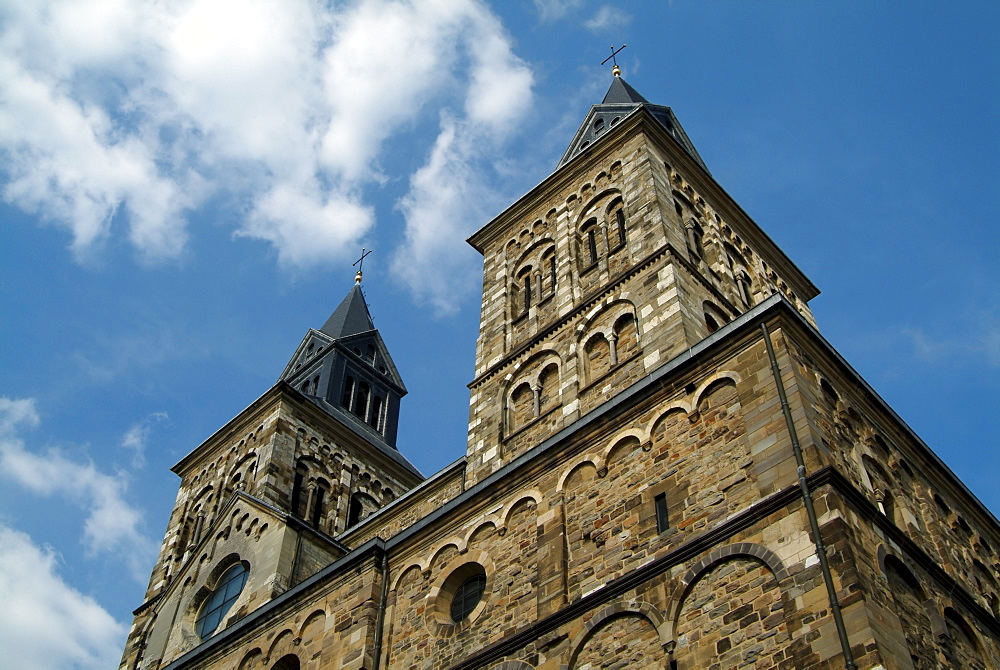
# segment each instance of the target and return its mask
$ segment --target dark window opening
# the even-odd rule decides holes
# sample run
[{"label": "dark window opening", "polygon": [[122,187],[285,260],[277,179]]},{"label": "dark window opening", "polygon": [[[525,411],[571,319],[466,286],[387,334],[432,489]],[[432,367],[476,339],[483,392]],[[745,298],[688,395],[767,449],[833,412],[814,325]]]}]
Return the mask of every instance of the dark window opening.
[{"label": "dark window opening", "polygon": [[368,383],[362,381],[358,385],[352,410],[354,414],[363,420],[366,420],[370,390]]},{"label": "dark window opening", "polygon": [[457,623],[463,620],[471,614],[482,599],[486,584],[486,575],[480,573],[472,576],[465,580],[458,588],[452,601],[450,611],[452,620]]},{"label": "dark window opening", "polygon": [[291,504],[291,510],[293,515],[302,516],[300,509],[303,503],[302,496],[303,485],[305,477],[305,473],[297,469],[294,476]]},{"label": "dark window opening", "polygon": [[587,232],[587,247],[589,256],[588,263],[593,264],[597,262],[598,256],[597,247],[596,232],[594,228],[590,228]]},{"label": "dark window opening", "polygon": [[310,520],[313,526],[319,526],[320,521],[322,516],[325,490],[324,486],[317,485],[316,489],[311,518]]},{"label": "dark window opening", "polygon": [[381,432],[381,419],[383,403],[382,397],[375,395],[372,399],[372,409],[369,418],[369,423],[372,427]]},{"label": "dark window opening", "polygon": [[615,212],[619,241],[618,240],[619,245],[624,245],[626,242],[626,224],[623,210],[620,206]]},{"label": "dark window opening", "polygon": [[550,293],[554,294],[556,288],[557,280],[557,275],[556,260],[554,255],[549,258],[550,287]]},{"label": "dark window opening", "polygon": [[527,312],[530,308],[532,299],[531,280],[531,275],[530,271],[524,274],[523,279],[524,284],[523,288],[524,296],[524,311]]},{"label": "dark window opening", "polygon": [[667,502],[665,493],[660,493],[654,497],[654,504],[656,516],[657,528],[657,532],[661,533],[669,528],[669,520]]},{"label": "dark window opening", "polygon": [[356,524],[361,520],[364,509],[362,502],[358,497],[355,497],[351,500],[349,508],[347,526],[351,527]]},{"label": "dark window opening", "polygon": [[715,332],[721,327],[718,323],[710,314],[706,313],[705,316],[706,326],[707,324],[710,334]]}]

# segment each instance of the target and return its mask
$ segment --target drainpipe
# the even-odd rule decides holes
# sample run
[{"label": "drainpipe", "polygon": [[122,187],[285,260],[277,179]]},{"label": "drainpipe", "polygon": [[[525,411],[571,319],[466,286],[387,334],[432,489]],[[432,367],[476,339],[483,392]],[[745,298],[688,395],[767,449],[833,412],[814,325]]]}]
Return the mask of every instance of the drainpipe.
[{"label": "drainpipe", "polygon": [[813,541],[818,555],[825,584],[827,589],[836,628],[844,656],[844,667],[848,670],[856,670],[857,666],[853,658],[847,633],[828,560],[825,547],[822,541],[818,520],[806,477],[806,470],[802,452],[798,439],[771,339],[766,324],[762,322],[761,326],[773,376],[796,461],[799,486],[809,522]]},{"label": "drainpipe", "polygon": [[388,552],[383,548],[380,566],[382,586],[379,605],[377,614],[373,656],[373,663],[372,670],[379,670],[381,662],[383,629],[388,596],[389,586]]}]

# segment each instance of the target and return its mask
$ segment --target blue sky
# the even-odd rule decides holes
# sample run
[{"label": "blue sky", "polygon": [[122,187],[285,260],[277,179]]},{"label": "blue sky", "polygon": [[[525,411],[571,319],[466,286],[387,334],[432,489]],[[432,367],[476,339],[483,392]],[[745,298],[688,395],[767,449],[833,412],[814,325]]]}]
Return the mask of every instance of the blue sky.
[{"label": "blue sky", "polygon": [[619,58],[626,80],[651,101],[672,107],[718,181],[823,291],[811,304],[821,331],[993,512],[1000,512],[995,422],[1000,366],[1000,306],[995,257],[1000,249],[1000,58],[995,37],[1000,11],[995,3],[967,2],[958,10],[927,2],[838,3],[694,1],[601,3],[578,0],[391,2],[191,0],[165,2],[8,0],[0,9],[0,524],[0,647],[37,668],[116,666],[133,607],[138,607],[178,484],[168,468],[272,385],[308,327],[319,327],[353,284],[352,260],[367,246],[365,289],[371,310],[411,394],[403,400],[399,448],[427,475],[463,454],[481,282],[480,259],[463,239],[551,172],[591,103],[599,102],[610,82],[609,46],[629,43]]}]

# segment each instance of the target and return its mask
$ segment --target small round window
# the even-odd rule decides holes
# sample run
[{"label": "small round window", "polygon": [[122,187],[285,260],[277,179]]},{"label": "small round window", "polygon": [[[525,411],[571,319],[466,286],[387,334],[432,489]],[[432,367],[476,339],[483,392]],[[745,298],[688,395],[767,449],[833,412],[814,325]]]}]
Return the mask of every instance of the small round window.
[{"label": "small round window", "polygon": [[486,587],[486,575],[482,573],[476,573],[464,580],[457,588],[450,607],[450,613],[452,620],[456,623],[460,622],[469,616],[475,609],[481,600]]},{"label": "small round window", "polygon": [[213,634],[244,588],[249,572],[243,563],[237,563],[225,571],[218,581],[217,585],[202,606],[196,622],[196,632],[201,638],[205,638]]}]

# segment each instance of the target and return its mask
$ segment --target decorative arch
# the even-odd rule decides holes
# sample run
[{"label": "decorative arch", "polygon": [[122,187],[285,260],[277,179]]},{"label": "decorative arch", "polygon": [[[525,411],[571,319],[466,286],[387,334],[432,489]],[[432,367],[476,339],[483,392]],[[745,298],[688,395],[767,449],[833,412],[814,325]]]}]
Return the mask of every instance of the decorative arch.
[{"label": "decorative arch", "polygon": [[597,192],[581,205],[575,226],[577,229],[586,219],[594,216],[605,208],[599,206],[603,200],[617,196],[618,199],[622,199],[622,193],[618,188],[612,187],[607,187]]},{"label": "decorative arch", "polygon": [[731,319],[726,312],[713,302],[705,300],[702,305],[705,322],[709,332],[715,332],[731,321]]},{"label": "decorative arch", "polygon": [[306,634],[308,629],[318,623],[322,624],[325,620],[327,615],[324,609],[316,609],[305,618],[302,624],[299,628],[298,637],[304,639],[308,636]]},{"label": "decorative arch", "polygon": [[404,570],[400,571],[391,586],[391,590],[394,592],[398,590],[403,581],[411,575],[420,575],[426,571],[429,564],[425,564],[422,562],[419,561],[409,564]]},{"label": "decorative arch", "polygon": [[700,384],[694,395],[694,400],[691,407],[697,408],[710,390],[714,391],[716,387],[727,382],[731,383],[734,387],[741,381],[741,377],[736,371],[718,371],[707,378]]},{"label": "decorative arch", "polygon": [[986,667],[982,657],[982,645],[973,629],[955,608],[945,607],[943,616],[948,635],[945,647],[945,655],[953,668],[969,668],[973,670],[981,670]]},{"label": "decorative arch", "polygon": [[442,541],[435,550],[431,553],[427,564],[428,568],[432,568],[444,552],[450,547],[454,549],[456,553],[461,553],[466,547],[464,539],[456,536],[452,536]]},{"label": "decorative arch", "polygon": [[517,505],[526,500],[530,500],[535,504],[536,508],[540,505],[543,498],[542,494],[536,489],[532,489],[521,493],[504,506],[504,508],[499,512],[498,516],[501,520],[501,526],[505,527],[509,524],[510,516]]},{"label": "decorative arch", "polygon": [[295,634],[290,628],[286,628],[277,635],[269,647],[267,654],[268,659],[277,657],[282,659],[286,656],[281,653],[292,645],[295,638]]},{"label": "decorative arch", "polygon": [[243,656],[238,667],[238,670],[254,670],[263,659],[263,653],[259,647],[250,650]]},{"label": "decorative arch", "polygon": [[717,565],[723,562],[739,558],[750,558],[763,563],[772,573],[779,584],[785,582],[789,576],[784,564],[776,554],[765,546],[754,543],[741,542],[720,547],[698,561],[679,580],[666,612],[667,621],[671,628],[670,633],[673,640],[674,628],[682,604],[694,583]]},{"label": "decorative arch", "polygon": [[507,434],[512,433],[560,404],[562,360],[557,351],[546,349],[515,365],[503,387],[505,425]]},{"label": "decorative arch", "polygon": [[535,666],[519,660],[507,660],[492,666],[491,665],[490,670],[535,670]]},{"label": "decorative arch", "polygon": [[570,476],[580,469],[588,465],[592,466],[598,473],[604,466],[604,462],[602,458],[593,456],[585,456],[565,469],[559,480],[556,491],[559,493],[564,493],[566,483]]},{"label": "decorative arch", "polygon": [[[756,543],[735,543],[715,550],[695,563],[677,583],[666,612],[668,640],[677,644],[674,650],[675,658],[685,661],[685,667],[704,667],[709,659],[715,659],[725,664],[752,648],[763,655],[777,653],[786,648],[791,639],[788,629],[787,617],[795,605],[782,584],[788,583],[789,576],[782,562],[772,551]],[[751,602],[749,611],[739,613],[741,619],[752,616],[746,637],[735,641],[728,648],[718,649],[710,637],[705,637],[707,631],[717,630],[719,618],[731,615],[737,607],[744,607]],[[724,590],[727,595],[723,611],[704,607],[705,603],[714,601],[720,590]],[[734,584],[739,586],[730,596],[730,586]]]},{"label": "decorative arch", "polygon": [[582,651],[587,644],[603,629],[614,621],[627,617],[635,617],[647,622],[655,632],[657,642],[661,652],[666,656],[666,648],[670,640],[666,635],[667,630],[666,623],[662,615],[649,602],[639,601],[633,601],[628,603],[620,602],[612,603],[595,614],[572,639],[569,646],[572,651],[569,659],[568,668],[576,668]]},{"label": "decorative arch", "polygon": [[615,437],[603,451],[600,456],[604,464],[608,464],[613,460],[612,455],[630,439],[635,439],[640,447],[644,447],[648,441],[648,435],[642,430],[635,428],[631,428],[616,435]]},{"label": "decorative arch", "polygon": [[463,546],[468,547],[472,546],[476,543],[474,539],[481,531],[485,532],[485,529],[492,529],[492,532],[496,532],[499,527],[496,521],[491,518],[489,518],[478,523],[471,525],[465,535],[463,541]]},{"label": "decorative arch", "polygon": [[639,326],[634,303],[629,300],[615,299],[596,306],[576,328],[579,363],[585,374],[585,384],[589,384],[602,377],[608,372],[639,353],[640,349]]}]

